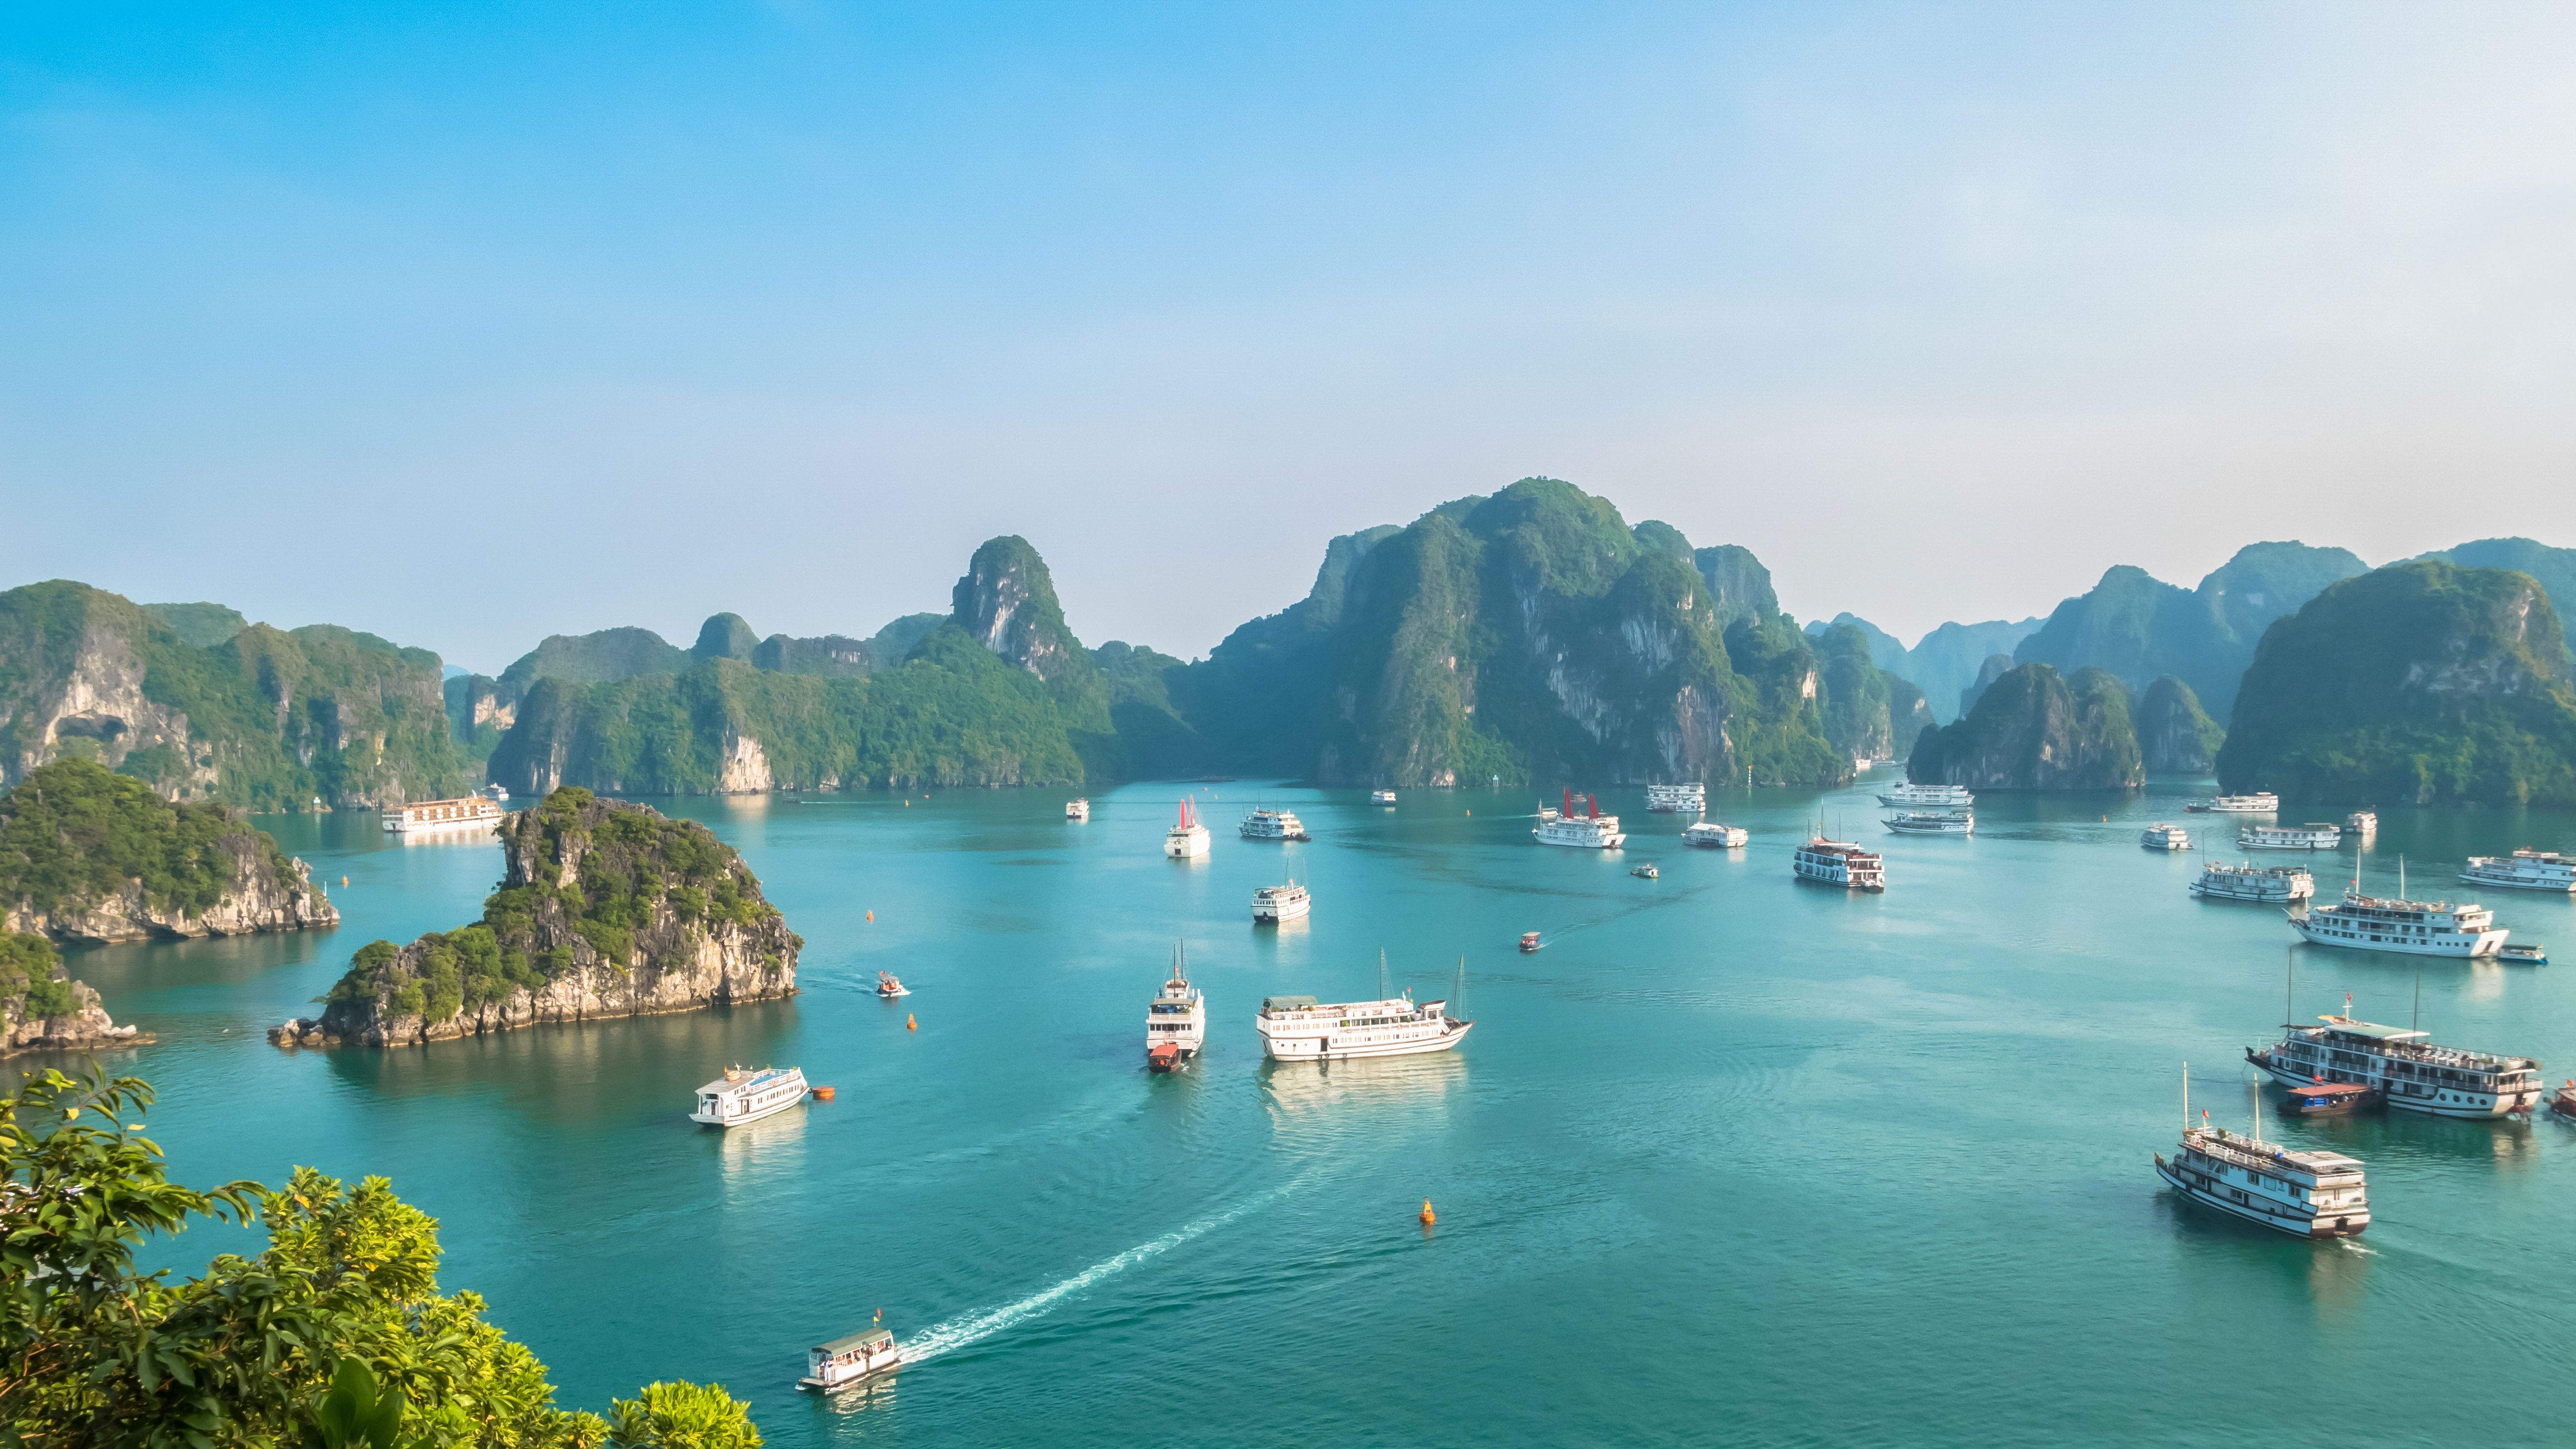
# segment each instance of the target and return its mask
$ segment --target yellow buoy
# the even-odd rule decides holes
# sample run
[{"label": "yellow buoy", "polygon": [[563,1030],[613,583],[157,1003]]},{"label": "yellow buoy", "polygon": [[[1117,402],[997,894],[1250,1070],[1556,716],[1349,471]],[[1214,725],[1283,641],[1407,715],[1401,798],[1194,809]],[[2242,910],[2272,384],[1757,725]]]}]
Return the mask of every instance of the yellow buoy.
[{"label": "yellow buoy", "polygon": [[908,1013],[907,1020],[907,1030],[917,1030],[917,1020],[913,1015]]},{"label": "yellow buoy", "polygon": [[1436,1223],[1436,1217],[1430,1200],[1426,1198],[1423,1203],[1419,1216],[1419,1221],[1427,1227]]}]

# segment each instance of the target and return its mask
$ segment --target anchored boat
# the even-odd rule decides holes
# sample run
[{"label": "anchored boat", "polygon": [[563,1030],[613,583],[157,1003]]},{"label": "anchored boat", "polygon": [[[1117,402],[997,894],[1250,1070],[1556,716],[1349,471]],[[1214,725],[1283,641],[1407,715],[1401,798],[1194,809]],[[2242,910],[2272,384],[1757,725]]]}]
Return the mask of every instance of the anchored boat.
[{"label": "anchored boat", "polygon": [[800,1068],[765,1068],[755,1072],[737,1067],[727,1069],[722,1077],[697,1089],[697,1110],[690,1114],[690,1121],[727,1128],[745,1125],[795,1106],[807,1096],[808,1086]]},{"label": "anchored boat", "polygon": [[1647,809],[1649,813],[1698,813],[1705,809],[1705,783],[1658,785],[1647,785]]},{"label": "anchored boat", "polygon": [[2543,1090],[2539,1060],[2429,1045],[2426,1032],[2367,1023],[2345,1015],[2327,1015],[2315,1026],[2287,1025],[2285,1039],[2268,1049],[2246,1049],[2246,1060],[2278,1082],[2298,1089],[2320,1081],[2351,1083],[2378,1091],[2390,1107],[2442,1117],[2493,1118],[2536,1107]]},{"label": "anchored boat", "polygon": [[2192,813],[2273,814],[2278,811],[2278,797],[2270,791],[2240,795],[2221,795],[2209,800],[2187,803],[2185,810]]},{"label": "anchored boat", "polygon": [[1064,810],[1066,820],[1076,822],[1088,822],[1090,809],[1087,798],[1078,798],[1067,803]]},{"label": "anchored boat", "polygon": [[2340,903],[2289,917],[2294,928],[2313,943],[2343,948],[2468,959],[2496,954],[2510,933],[2494,927],[2493,912],[2478,904],[2404,900],[2404,865],[2400,859],[2400,898],[2375,898],[2360,893],[2357,878]]},{"label": "anchored boat", "polygon": [[1312,839],[1294,812],[1256,807],[1242,822],[1239,832],[1243,839],[1258,841],[1303,842]]},{"label": "anchored boat", "polygon": [[[1464,1038],[1474,1023],[1447,1015],[1448,1001],[1415,1004],[1408,990],[1400,995],[1385,996],[1385,961],[1381,952],[1380,971],[1382,1000],[1321,1004],[1313,996],[1276,996],[1265,998],[1255,1021],[1267,1057],[1277,1060],[1322,1061],[1404,1055],[1451,1050]],[[1463,957],[1459,977],[1463,984]]]},{"label": "anchored boat", "polygon": [[2237,842],[2242,850],[2332,850],[2340,847],[2341,827],[2328,823],[2312,823],[2299,826],[2248,825],[2239,830]]},{"label": "anchored boat", "polygon": [[2190,893],[2202,898],[2286,905],[2313,898],[2315,889],[2313,877],[2307,869],[2295,867],[2256,867],[2249,863],[2240,865],[2206,864],[2199,879],[2190,887]]},{"label": "anchored boat", "polygon": [[2144,849],[2172,852],[2191,849],[2188,832],[2184,828],[2159,821],[2147,828],[2141,835],[2140,842]]},{"label": "anchored boat", "polygon": [[1291,880],[1287,885],[1256,887],[1252,902],[1252,918],[1256,924],[1266,923],[1275,925],[1308,915],[1311,907],[1310,891]]},{"label": "anchored boat", "polygon": [[1620,831],[1618,817],[1600,815],[1596,797],[1586,797],[1586,814],[1576,815],[1570,790],[1565,791],[1563,809],[1552,814],[1543,811],[1539,823],[1532,831],[1535,842],[1546,845],[1593,849],[1616,849],[1622,846],[1625,835]]},{"label": "anchored boat", "polygon": [[1890,832],[1906,835],[1972,835],[1974,828],[1973,812],[1963,811],[1906,811],[1886,819],[1882,823]]},{"label": "anchored boat", "polygon": [[1831,841],[1819,835],[1798,848],[1793,856],[1793,871],[1797,879],[1868,892],[1884,891],[1884,859],[1877,853],[1865,851],[1855,843]]},{"label": "anchored boat", "polygon": [[1180,803],[1177,824],[1166,834],[1165,855],[1177,859],[1190,859],[1207,856],[1210,846],[1210,831],[1196,820],[1191,801],[1185,797]]},{"label": "anchored boat", "polygon": [[1686,846],[1698,848],[1727,849],[1744,847],[1749,842],[1749,832],[1743,828],[1715,822],[1698,822],[1686,828],[1680,837]]},{"label": "anchored boat", "polygon": [[1876,796],[1879,805],[1890,807],[1918,807],[1942,809],[1967,809],[1973,805],[1975,796],[1963,786],[1919,784],[1908,782]]},{"label": "anchored boat", "polygon": [[2508,857],[2469,857],[2459,877],[2462,881],[2505,888],[2547,891],[2561,893],[2576,892],[2576,860],[2555,852],[2517,849]]}]

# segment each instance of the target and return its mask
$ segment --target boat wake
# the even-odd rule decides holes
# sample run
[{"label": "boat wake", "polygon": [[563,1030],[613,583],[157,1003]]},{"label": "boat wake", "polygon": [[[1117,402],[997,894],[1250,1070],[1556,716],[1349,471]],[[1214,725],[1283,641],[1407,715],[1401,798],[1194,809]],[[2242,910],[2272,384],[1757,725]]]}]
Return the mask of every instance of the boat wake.
[{"label": "boat wake", "polygon": [[1302,1182],[1301,1178],[1256,1195],[1232,1207],[1207,1216],[1095,1264],[1043,1290],[1003,1306],[936,1325],[904,1345],[905,1362],[915,1364],[970,1345],[1050,1311],[1054,1306],[1133,1266],[1175,1248],[1263,1206]]}]

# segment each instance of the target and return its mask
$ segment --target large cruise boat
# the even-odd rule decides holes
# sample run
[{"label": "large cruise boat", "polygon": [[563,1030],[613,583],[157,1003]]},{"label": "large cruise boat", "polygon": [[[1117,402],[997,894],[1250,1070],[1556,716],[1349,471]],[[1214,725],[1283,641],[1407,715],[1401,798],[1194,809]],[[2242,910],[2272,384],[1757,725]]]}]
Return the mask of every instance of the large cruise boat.
[{"label": "large cruise boat", "polygon": [[2201,876],[2190,888],[2191,894],[2204,898],[2286,905],[2313,898],[2316,889],[2310,871],[2297,867],[2259,867],[2248,863],[2240,865],[2213,863],[2205,866]]},{"label": "large cruise boat", "polygon": [[2205,1114],[2202,1125],[2185,1127],[2175,1158],[2154,1157],[2161,1178],[2186,1198],[2277,1230],[2310,1239],[2358,1235],[2370,1222],[2363,1164],[2354,1158],[2324,1150],[2294,1150],[2206,1125]]},{"label": "large cruise boat", "polygon": [[1905,811],[1881,822],[1890,832],[1909,835],[1971,835],[1974,829],[1974,819],[1972,811]]},{"label": "large cruise boat", "polygon": [[1308,916],[1311,906],[1310,891],[1292,880],[1287,885],[1259,887],[1254,891],[1252,902],[1252,917],[1255,923],[1275,924]]},{"label": "large cruise boat", "polygon": [[1704,821],[1689,825],[1682,833],[1682,841],[1687,847],[1727,849],[1744,847],[1749,841],[1749,833],[1745,828]]},{"label": "large cruise boat", "polygon": [[2349,887],[2342,902],[2289,917],[2292,925],[2311,943],[2345,948],[2467,959],[2493,955],[2505,942],[2510,932],[2493,927],[2493,912],[2477,904],[2404,900],[2402,872],[2400,898],[2374,898]]},{"label": "large cruise boat", "polygon": [[697,1109],[689,1115],[691,1121],[728,1128],[743,1125],[789,1109],[804,1100],[809,1088],[800,1068],[765,1068],[755,1072],[738,1067],[727,1069],[722,1077],[697,1089]]},{"label": "large cruise boat", "polygon": [[481,830],[488,831],[500,823],[505,813],[496,801],[481,796],[424,801],[387,809],[381,813],[381,827],[384,832],[410,834]]},{"label": "large cruise boat", "polygon": [[1267,1057],[1285,1061],[1341,1060],[1446,1051],[1458,1045],[1474,1023],[1446,1016],[1446,1001],[1415,1004],[1407,994],[1377,1001],[1325,1004],[1308,995],[1265,997],[1255,1022]]},{"label": "large cruise boat", "polygon": [[1203,1047],[1205,1031],[1205,1005],[1201,992],[1186,978],[1183,949],[1176,944],[1171,975],[1149,1005],[1146,1048],[1149,1071],[1168,1072],[1184,1060],[1195,1057]]},{"label": "large cruise boat", "polygon": [[1876,892],[1884,890],[1884,870],[1882,857],[1854,843],[1831,841],[1817,835],[1798,848],[1793,857],[1793,869],[1797,879],[1862,891]]},{"label": "large cruise boat", "polygon": [[2429,1045],[2426,1032],[2367,1023],[2344,1015],[2326,1015],[2317,1027],[2288,1023],[2284,1040],[2268,1049],[2247,1049],[2245,1059],[2277,1081],[2295,1087],[2317,1080],[2357,1084],[2379,1091],[2389,1107],[2444,1117],[2490,1118],[2537,1107],[2544,1090],[2539,1061]]},{"label": "large cruise boat", "polygon": [[1965,809],[1973,805],[1975,796],[1964,787],[1953,785],[1925,785],[1908,782],[1898,785],[1876,797],[1879,804],[1888,807],[1912,807],[1946,809]]},{"label": "large cruise boat", "polygon": [[1242,822],[1239,834],[1246,840],[1269,841],[1307,841],[1311,839],[1299,819],[1293,812],[1256,807]]},{"label": "large cruise boat", "polygon": [[1597,797],[1586,797],[1585,814],[1577,816],[1570,789],[1565,794],[1562,809],[1552,816],[1542,812],[1539,824],[1531,831],[1537,843],[1576,848],[1619,849],[1625,841],[1617,817],[1598,814]]},{"label": "large cruise boat", "polygon": [[1191,801],[1185,797],[1180,804],[1177,824],[1166,834],[1165,855],[1174,858],[1194,858],[1206,856],[1210,848],[1210,833],[1204,825],[1197,822]]},{"label": "large cruise boat", "polygon": [[2237,839],[2239,848],[2249,850],[2332,850],[2340,847],[2342,828],[2330,823],[2312,822],[2301,826],[2249,825],[2240,828]]},{"label": "large cruise boat", "polygon": [[2278,813],[2278,797],[2269,791],[2243,795],[2222,795],[2207,801],[2194,801],[2185,806],[2186,811],[2196,813],[2263,814]]},{"label": "large cruise boat", "polygon": [[2164,822],[2156,822],[2142,832],[2140,843],[2144,849],[2172,852],[2188,850],[2191,846],[2187,829]]},{"label": "large cruise boat", "polygon": [[1647,785],[1647,808],[1650,813],[1701,813],[1705,808],[1705,783],[1661,785]]},{"label": "large cruise boat", "polygon": [[2459,877],[2462,881],[2505,888],[2563,892],[2576,891],[2576,860],[2554,852],[2518,849],[2509,857],[2470,857]]}]

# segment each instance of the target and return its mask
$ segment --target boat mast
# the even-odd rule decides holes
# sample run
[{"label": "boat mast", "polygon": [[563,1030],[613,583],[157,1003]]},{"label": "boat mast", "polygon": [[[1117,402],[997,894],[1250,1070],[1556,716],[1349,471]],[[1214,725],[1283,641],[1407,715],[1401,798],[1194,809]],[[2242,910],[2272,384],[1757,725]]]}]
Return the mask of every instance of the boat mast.
[{"label": "boat mast", "polygon": [[1378,981],[1381,1002],[1388,999],[1388,988],[1387,971],[1385,951],[1382,946],[1380,953]]},{"label": "boat mast", "polygon": [[2285,1029],[2295,1029],[2294,992],[2295,946],[2285,946]]},{"label": "boat mast", "polygon": [[2190,1130],[2191,1122],[2188,1095],[2189,1080],[2188,1075],[2188,1062],[2184,1061],[2182,1071],[2183,1128],[2186,1133]]},{"label": "boat mast", "polygon": [[1464,953],[1460,956],[1453,988],[1450,1015],[1454,1017],[1463,1006]]}]

